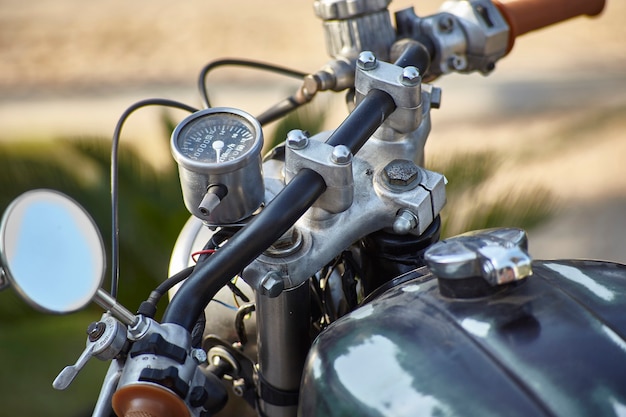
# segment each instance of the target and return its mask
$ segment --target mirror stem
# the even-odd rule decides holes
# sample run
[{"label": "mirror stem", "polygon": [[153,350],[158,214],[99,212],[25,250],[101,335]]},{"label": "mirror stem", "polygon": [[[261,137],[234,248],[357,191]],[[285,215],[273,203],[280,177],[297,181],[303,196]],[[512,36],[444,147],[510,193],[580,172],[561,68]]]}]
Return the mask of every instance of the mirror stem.
[{"label": "mirror stem", "polygon": [[101,307],[111,313],[111,315],[127,326],[133,326],[138,321],[138,317],[119,303],[111,295],[101,288],[99,288],[94,297],[93,301]]}]

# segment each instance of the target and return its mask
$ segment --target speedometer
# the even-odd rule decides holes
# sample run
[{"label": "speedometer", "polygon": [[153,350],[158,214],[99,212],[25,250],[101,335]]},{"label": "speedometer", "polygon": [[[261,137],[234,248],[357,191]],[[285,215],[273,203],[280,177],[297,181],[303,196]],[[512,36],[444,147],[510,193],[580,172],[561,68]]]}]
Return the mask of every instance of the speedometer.
[{"label": "speedometer", "polygon": [[264,188],[261,170],[261,152],[263,141],[261,126],[257,120],[245,112],[230,108],[211,108],[194,113],[182,121],[174,130],[171,141],[172,154],[179,166],[179,172],[185,204],[190,212],[211,225],[220,225],[234,223],[248,216],[258,208],[264,199]]},{"label": "speedometer", "polygon": [[198,117],[187,124],[181,129],[177,139],[179,149],[182,155],[192,160],[217,164],[235,161],[242,157],[252,150],[258,141],[256,128],[249,120],[234,113],[216,112],[207,117]]}]

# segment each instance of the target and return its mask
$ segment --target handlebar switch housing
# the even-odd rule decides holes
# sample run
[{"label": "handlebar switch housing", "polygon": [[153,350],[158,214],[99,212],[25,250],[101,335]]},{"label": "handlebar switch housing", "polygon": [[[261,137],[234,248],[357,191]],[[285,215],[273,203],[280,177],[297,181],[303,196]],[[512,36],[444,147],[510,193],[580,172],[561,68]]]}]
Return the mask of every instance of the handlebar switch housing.
[{"label": "handlebar switch housing", "polygon": [[497,7],[490,0],[447,0],[441,7],[439,13],[423,18],[418,17],[412,8],[405,9],[396,13],[397,30],[400,37],[406,37],[416,39],[428,38],[429,44],[434,46],[435,52],[427,79],[434,78],[452,72],[468,73],[478,71],[486,75],[494,70],[496,62],[507,54],[510,28]]},{"label": "handlebar switch housing", "polygon": [[[191,337],[184,327],[171,323],[159,324],[152,320],[147,332],[135,342],[129,353],[115,393],[112,399],[113,410],[120,416],[136,413],[147,413],[155,416],[178,415],[198,416],[219,411],[227,402],[227,392],[217,376],[202,371],[196,358],[192,354]],[[161,410],[154,414],[150,413],[157,409]]]}]

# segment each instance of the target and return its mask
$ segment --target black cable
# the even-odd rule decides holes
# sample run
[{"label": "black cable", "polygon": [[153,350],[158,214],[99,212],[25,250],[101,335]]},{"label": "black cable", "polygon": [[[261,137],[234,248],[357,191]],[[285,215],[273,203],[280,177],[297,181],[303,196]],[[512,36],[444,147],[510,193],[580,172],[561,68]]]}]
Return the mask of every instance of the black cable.
[{"label": "black cable", "polygon": [[207,64],[201,69],[198,80],[198,87],[205,107],[210,108],[211,106],[206,85],[206,78],[209,72],[214,69],[221,66],[239,66],[263,70],[301,79],[305,77],[307,73],[267,63],[244,59],[232,59],[228,58],[211,62]]},{"label": "black cable", "polygon": [[177,284],[188,278],[195,266],[190,266],[178,272],[164,281],[151,292],[147,300],[142,302],[137,313],[148,317],[153,318],[156,313],[158,303],[166,292],[172,288]]},{"label": "black cable", "polygon": [[112,259],[112,273],[110,293],[113,298],[117,298],[117,290],[119,278],[119,233],[118,210],[118,150],[121,130],[125,122],[132,113],[140,108],[155,105],[176,108],[194,113],[199,110],[198,109],[173,100],[155,98],[138,101],[125,110],[118,121],[113,134],[111,153],[111,198],[112,220],[112,239],[111,243]]},{"label": "black cable", "polygon": [[259,122],[262,126],[269,123],[279,119],[297,108],[306,103],[297,101],[294,95],[279,102],[256,117]]},{"label": "black cable", "polygon": [[[188,278],[193,271],[197,264],[188,267],[180,271],[159,284],[150,294],[147,300],[141,303],[138,314],[153,318],[156,312],[158,303],[165,294],[176,285]],[[230,228],[224,228],[214,233],[203,249],[216,249],[236,232]],[[250,301],[240,289],[234,284],[229,281],[229,286],[233,292],[246,302]],[[201,254],[197,263],[201,263],[207,260],[211,254]]]}]

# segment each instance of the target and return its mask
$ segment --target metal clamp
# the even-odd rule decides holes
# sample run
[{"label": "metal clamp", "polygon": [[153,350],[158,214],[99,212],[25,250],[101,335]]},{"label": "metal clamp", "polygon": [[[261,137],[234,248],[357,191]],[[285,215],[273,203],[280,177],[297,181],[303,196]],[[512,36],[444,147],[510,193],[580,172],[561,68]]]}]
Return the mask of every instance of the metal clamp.
[{"label": "metal clamp", "polygon": [[339,213],[345,211],[353,204],[354,184],[352,170],[352,155],[348,148],[342,145],[334,147],[325,143],[315,140],[309,140],[302,131],[297,130],[290,132],[287,142],[285,160],[285,174],[287,183],[301,170],[307,168],[315,171],[322,176],[326,184],[327,189],[314,205],[331,213]]},{"label": "metal clamp", "polygon": [[383,61],[377,61],[371,52],[366,51],[361,54],[357,63],[357,70],[355,78],[356,98],[357,105],[371,90],[376,89],[384,91],[392,97],[397,107],[384,123],[397,132],[406,133],[416,130],[422,121],[422,104],[421,75],[415,66],[403,68]]},{"label": "metal clamp", "polygon": [[485,0],[446,1],[437,14],[423,18],[419,18],[412,9],[406,9],[396,14],[399,37],[406,37],[417,39],[425,36],[433,42],[436,52],[429,73],[436,76],[456,71],[466,73],[474,71],[479,71],[484,74],[491,72],[495,67],[495,62],[506,55],[508,46],[509,28],[506,22],[497,8],[492,2]]}]

